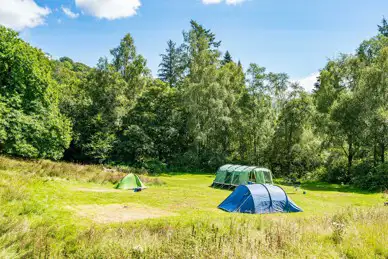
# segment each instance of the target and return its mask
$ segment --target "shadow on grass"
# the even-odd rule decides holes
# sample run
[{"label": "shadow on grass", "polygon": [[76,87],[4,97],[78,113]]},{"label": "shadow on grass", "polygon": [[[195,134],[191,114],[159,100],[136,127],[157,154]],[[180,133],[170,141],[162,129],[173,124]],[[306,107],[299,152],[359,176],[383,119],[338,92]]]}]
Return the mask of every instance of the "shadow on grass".
[{"label": "shadow on grass", "polygon": [[[300,186],[300,188],[305,189],[303,190],[318,191],[327,191],[351,193],[368,194],[378,193],[380,192],[375,192],[363,190],[350,185],[333,184],[324,182],[302,182]],[[279,184],[287,186],[293,186],[295,185],[285,182],[287,181],[281,180],[275,180],[276,184]]]},{"label": "shadow on grass", "polygon": [[174,176],[189,175],[199,175],[204,176],[215,177],[216,175],[215,173],[203,172],[163,172],[161,173],[150,173],[151,176],[163,176],[170,177]]}]

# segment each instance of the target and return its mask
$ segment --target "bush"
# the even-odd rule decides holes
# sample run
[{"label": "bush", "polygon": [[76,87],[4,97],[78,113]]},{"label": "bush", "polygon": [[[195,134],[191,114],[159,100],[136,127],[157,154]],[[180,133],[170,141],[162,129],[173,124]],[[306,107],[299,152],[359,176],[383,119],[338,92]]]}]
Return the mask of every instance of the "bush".
[{"label": "bush", "polygon": [[327,177],[327,169],[324,167],[322,166],[315,169],[315,170],[306,174],[303,178],[303,180],[308,181],[313,181],[311,182],[320,181],[325,181]]},{"label": "bush", "polygon": [[323,180],[324,180],[331,183],[348,183],[350,180],[347,171],[347,161],[345,157],[341,156],[338,157],[334,156],[330,157],[326,167],[327,171],[326,175]]},{"label": "bush", "polygon": [[167,164],[162,162],[158,160],[147,160],[142,163],[142,167],[146,169],[148,172],[153,173],[159,173],[166,172],[167,170]]},{"label": "bush", "polygon": [[354,174],[352,179],[352,183],[357,187],[371,191],[383,191],[388,189],[388,162],[379,165],[374,168],[369,162],[365,162],[358,165],[354,170]]}]

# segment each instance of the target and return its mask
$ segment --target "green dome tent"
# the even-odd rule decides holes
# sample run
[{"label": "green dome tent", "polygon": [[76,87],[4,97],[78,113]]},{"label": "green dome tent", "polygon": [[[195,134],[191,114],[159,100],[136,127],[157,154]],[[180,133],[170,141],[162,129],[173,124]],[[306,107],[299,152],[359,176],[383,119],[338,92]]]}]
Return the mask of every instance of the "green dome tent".
[{"label": "green dome tent", "polygon": [[271,171],[268,169],[259,167],[251,166],[232,165],[228,164],[223,166],[219,168],[217,172],[216,177],[211,187],[225,187],[232,188],[236,187],[240,185],[245,185],[249,183],[264,184],[273,184]]},{"label": "green dome tent", "polygon": [[145,189],[146,187],[141,181],[137,175],[131,173],[126,176],[117,184],[115,188],[117,189],[128,190],[141,189]]}]

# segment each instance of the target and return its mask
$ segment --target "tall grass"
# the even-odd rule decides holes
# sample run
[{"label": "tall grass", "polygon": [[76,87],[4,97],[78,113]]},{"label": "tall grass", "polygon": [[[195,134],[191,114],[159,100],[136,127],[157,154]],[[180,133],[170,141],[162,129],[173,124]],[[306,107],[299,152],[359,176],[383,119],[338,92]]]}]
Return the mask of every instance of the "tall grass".
[{"label": "tall grass", "polygon": [[[259,217],[249,217],[227,218],[219,220],[215,219],[202,219],[188,225],[181,225],[176,222],[172,224],[160,224],[155,228],[146,225],[135,229],[124,226],[118,228],[113,231],[109,228],[93,230],[96,237],[100,236],[104,238],[90,242],[90,236],[84,237],[80,239],[82,246],[77,251],[77,255],[85,254],[89,256],[98,255],[102,257],[132,257],[145,258],[149,257],[158,258],[222,258],[289,257],[333,257],[386,258],[388,254],[386,243],[388,239],[388,225],[386,221],[388,214],[386,210],[375,208],[367,211],[359,210],[352,210],[326,217],[315,217],[308,220],[291,220],[283,219],[279,221],[265,221]],[[348,219],[340,241],[334,240],[336,231],[331,223],[339,217]]]},{"label": "tall grass", "polygon": [[[71,228],[67,230],[58,228],[54,222],[37,224],[31,227],[28,222],[1,218],[0,254],[7,255],[11,257],[62,257],[85,258],[270,258],[297,258],[301,257],[318,258],[388,258],[388,249],[386,245],[388,240],[388,212],[379,207],[367,210],[357,210],[353,209],[330,216],[324,217],[314,217],[307,219],[288,220],[284,218],[276,221],[266,220],[259,217],[246,217],[214,219],[201,218],[189,224],[176,221],[163,222],[159,221],[145,222],[141,224],[125,224],[98,226],[92,226],[83,230]],[[339,235],[337,227],[332,224],[340,218],[345,220]]]},{"label": "tall grass", "polygon": [[107,182],[116,183],[129,172],[131,172],[131,169],[124,170],[117,168],[106,168],[101,165],[82,165],[63,162],[54,162],[47,160],[42,160],[30,161],[10,159],[2,156],[0,156],[0,170],[12,171],[14,173],[18,173],[27,176],[36,176],[46,178],[47,181],[51,178],[61,178],[69,180],[73,180],[83,182],[105,183]]},{"label": "tall grass", "polygon": [[298,217],[286,214],[257,216],[257,215],[226,214],[222,218],[209,213],[139,221],[119,224],[84,224],[75,220],[72,216],[53,205],[44,202],[49,193],[40,193],[39,189],[49,178],[57,177],[82,182],[93,182],[97,183],[114,182],[123,172],[108,171],[98,166],[85,166],[45,161],[28,162],[0,157],[0,258],[56,258],[60,257],[79,258],[294,258],[388,258],[388,207],[381,206],[358,208],[350,207],[332,214],[319,214],[312,216]]}]

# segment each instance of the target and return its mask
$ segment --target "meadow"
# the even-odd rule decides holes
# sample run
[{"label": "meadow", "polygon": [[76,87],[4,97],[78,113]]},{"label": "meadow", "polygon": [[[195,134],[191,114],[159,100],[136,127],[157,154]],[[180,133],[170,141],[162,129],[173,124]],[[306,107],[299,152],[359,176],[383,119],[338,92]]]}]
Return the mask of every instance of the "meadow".
[{"label": "meadow", "polygon": [[196,174],[174,173],[140,176],[149,188],[141,192],[115,190],[113,186],[125,173],[101,166],[58,163],[44,160],[34,161],[17,160],[0,156],[0,258],[55,258],[59,257],[80,258],[264,258],[388,258],[388,207],[383,205],[388,199],[387,193],[368,193],[346,186],[317,183],[304,183],[301,190],[282,184],[292,200],[303,209],[303,213],[260,215],[230,214],[216,208],[230,193],[230,191],[210,188],[215,174]]}]

